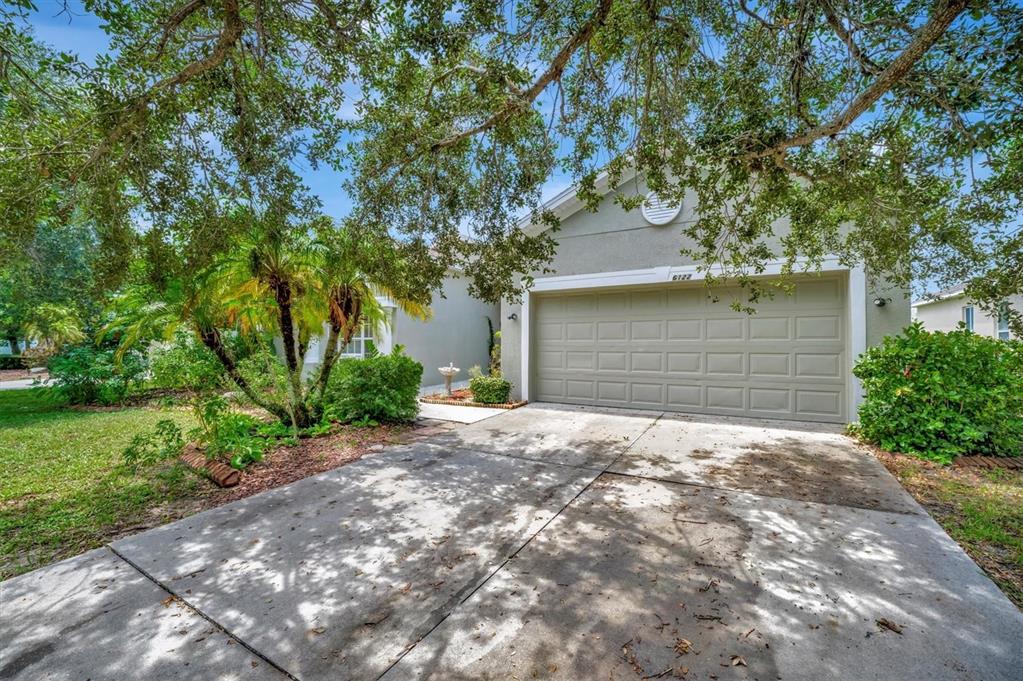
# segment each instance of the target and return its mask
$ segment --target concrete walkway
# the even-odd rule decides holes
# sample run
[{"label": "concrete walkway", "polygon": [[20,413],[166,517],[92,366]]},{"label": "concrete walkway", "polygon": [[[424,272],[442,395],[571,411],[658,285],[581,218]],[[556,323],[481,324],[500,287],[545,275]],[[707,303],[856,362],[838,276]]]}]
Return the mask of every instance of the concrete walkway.
[{"label": "concrete walkway", "polygon": [[336,470],[116,542],[112,546],[0,584],[0,679],[90,678],[94,679],[531,679],[1019,679],[1023,616],[879,464],[838,433],[814,426],[532,405],[375,455]]}]

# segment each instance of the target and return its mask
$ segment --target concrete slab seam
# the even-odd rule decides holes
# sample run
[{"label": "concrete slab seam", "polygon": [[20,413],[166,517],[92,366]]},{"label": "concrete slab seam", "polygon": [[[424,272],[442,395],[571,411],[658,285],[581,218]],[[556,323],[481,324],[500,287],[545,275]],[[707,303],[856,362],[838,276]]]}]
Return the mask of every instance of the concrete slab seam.
[{"label": "concrete slab seam", "polygon": [[660,419],[664,414],[660,412],[625,449],[602,469],[575,467],[584,470],[595,471],[596,475],[592,478],[546,522],[526,539],[519,547],[502,561],[496,568],[471,590],[448,612],[415,643],[407,647],[395,661],[391,664],[377,677],[378,681],[400,663],[402,659],[418,645],[435,631],[450,617],[454,610],[462,605],[481,589],[550,525],[571,505],[592,486],[594,482],[607,472],[610,467],[650,430]]},{"label": "concrete slab seam", "polygon": [[144,569],[117,551],[110,544],[104,545],[112,554],[135,570],[163,591],[178,599],[194,612],[258,658],[292,681],[302,681],[292,674],[261,652],[208,615],[190,602],[183,596],[177,593]]}]

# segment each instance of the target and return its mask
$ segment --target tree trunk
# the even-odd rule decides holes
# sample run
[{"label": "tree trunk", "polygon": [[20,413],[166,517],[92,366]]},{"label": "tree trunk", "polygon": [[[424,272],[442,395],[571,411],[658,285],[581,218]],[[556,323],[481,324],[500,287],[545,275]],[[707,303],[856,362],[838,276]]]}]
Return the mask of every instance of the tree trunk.
[{"label": "tree trunk", "polygon": [[301,382],[301,364],[298,359],[297,345],[291,301],[291,285],[285,280],[275,279],[270,282],[278,308],[280,329],[289,379],[291,398],[291,410],[293,414],[293,426],[304,427],[310,425],[311,415],[303,393]]},{"label": "tree trunk", "polygon": [[20,345],[19,347],[18,337],[11,335],[6,338],[10,345],[12,355],[17,355],[21,354]]},{"label": "tree trunk", "polygon": [[340,331],[340,327],[332,323],[330,329],[318,378],[315,389],[319,398],[322,398],[329,379],[330,374],[338,355],[338,342]]},{"label": "tree trunk", "polygon": [[261,398],[240,373],[235,362],[224,345],[218,330],[197,328],[197,332],[201,341],[208,349],[212,351],[224,367],[227,374],[245,395],[254,403],[267,411],[283,422],[290,423],[292,419],[288,411],[280,406]]}]

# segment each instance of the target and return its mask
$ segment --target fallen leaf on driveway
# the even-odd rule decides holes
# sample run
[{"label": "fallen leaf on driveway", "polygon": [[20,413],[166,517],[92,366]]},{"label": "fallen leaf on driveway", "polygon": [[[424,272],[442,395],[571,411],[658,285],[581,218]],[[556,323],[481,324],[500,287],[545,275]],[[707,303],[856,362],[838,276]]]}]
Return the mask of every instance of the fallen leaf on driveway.
[{"label": "fallen leaf on driveway", "polygon": [[731,666],[747,666],[746,661],[742,657],[734,654],[731,658]]},{"label": "fallen leaf on driveway", "polygon": [[674,647],[674,651],[679,655],[684,655],[689,653],[693,644],[689,640],[685,639],[678,639]]},{"label": "fallen leaf on driveway", "polygon": [[885,618],[881,618],[876,620],[876,624],[880,627],[887,629],[901,635],[903,632],[903,627]]}]

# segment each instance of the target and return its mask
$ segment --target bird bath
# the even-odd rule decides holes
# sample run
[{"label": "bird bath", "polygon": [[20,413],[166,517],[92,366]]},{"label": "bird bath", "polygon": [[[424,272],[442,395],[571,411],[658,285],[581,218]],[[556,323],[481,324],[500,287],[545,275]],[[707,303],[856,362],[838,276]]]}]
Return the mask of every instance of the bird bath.
[{"label": "bird bath", "polygon": [[439,373],[444,377],[445,383],[445,394],[449,396],[452,394],[451,386],[453,377],[460,372],[460,368],[454,367],[453,363],[449,363],[449,366],[438,368]]}]

